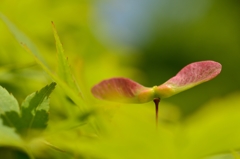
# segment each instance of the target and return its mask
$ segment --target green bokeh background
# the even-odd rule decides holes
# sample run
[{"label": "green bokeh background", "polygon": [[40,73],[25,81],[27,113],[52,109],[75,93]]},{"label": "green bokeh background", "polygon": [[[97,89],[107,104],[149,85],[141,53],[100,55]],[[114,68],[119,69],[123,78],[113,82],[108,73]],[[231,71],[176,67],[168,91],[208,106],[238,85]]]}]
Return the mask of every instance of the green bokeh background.
[{"label": "green bokeh background", "polygon": [[[215,136],[217,141],[228,148],[216,148],[217,152],[230,150],[231,144],[225,143],[225,139],[231,136],[231,132],[239,132],[238,114],[230,118],[232,112],[237,113],[239,104],[240,73],[239,75],[240,61],[240,1],[234,0],[213,0],[207,1],[173,0],[169,1],[163,0],[159,1],[153,0],[147,2],[139,1],[101,0],[103,1],[73,0],[66,1],[60,0],[43,0],[39,1],[29,0],[18,1],[14,0],[0,0],[0,12],[6,16],[23,32],[27,35],[36,46],[50,68],[55,72],[57,63],[56,58],[56,50],[50,21],[54,22],[66,53],[72,70],[83,93],[91,104],[103,107],[99,114],[92,115],[94,119],[100,118],[101,122],[97,127],[108,137],[101,143],[91,143],[88,139],[86,145],[70,146],[75,139],[69,137],[69,146],[63,147],[66,141],[62,141],[62,136],[67,135],[63,133],[58,136],[52,142],[71,151],[71,154],[79,154],[83,158],[89,158],[108,154],[106,158],[140,158],[144,155],[154,159],[158,153],[167,158],[176,158],[177,151],[181,151],[183,158],[195,158],[208,154],[215,153],[215,151],[201,150],[197,145],[187,146],[186,151],[189,147],[200,150],[188,154],[178,149],[172,152],[172,134],[177,132],[178,126],[164,123],[158,132],[155,132],[153,103],[138,105],[128,105],[98,101],[93,98],[90,92],[92,86],[103,79],[123,76],[134,80],[146,86],[160,85],[174,75],[183,67],[192,62],[204,60],[213,60],[221,63],[223,67],[221,74],[215,79],[165,100],[161,102],[160,114],[165,121],[176,122],[182,121],[194,125],[197,119],[208,122],[206,119],[217,123],[211,133],[204,136],[200,132],[208,129],[202,121],[199,129],[191,127],[190,138],[194,142],[208,141],[214,137],[214,133],[224,125],[228,126],[222,133],[229,136]],[[31,55],[27,53],[17,42],[4,23],[0,20],[0,84],[15,96],[20,103],[28,94],[39,89],[51,81],[50,77],[37,65]],[[64,92],[58,87],[51,100],[50,120],[51,132],[55,128],[51,123],[57,122],[61,124],[63,119],[68,119],[78,115],[78,109],[68,100],[64,98]],[[234,108],[229,108],[229,115],[221,115],[224,111],[217,111],[218,109],[233,106]],[[91,136],[95,131],[84,128],[84,132]],[[238,141],[233,140],[234,149],[238,146]],[[139,140],[150,134],[154,135],[143,140]],[[215,105],[206,110],[206,105]],[[222,120],[226,118],[230,119],[223,124]],[[219,113],[214,115],[209,115],[208,112]],[[227,104],[218,108],[219,103]],[[208,104],[214,100],[218,104]],[[165,138],[161,137],[161,129],[164,134]],[[94,148],[93,155],[88,155]],[[49,153],[56,158],[56,153]],[[158,142],[163,143],[157,148]],[[139,130],[143,132],[136,135]],[[64,154],[69,158],[73,156]],[[230,126],[229,122],[236,126]],[[213,142],[211,146],[216,147]],[[146,144],[145,148],[140,146]],[[196,133],[196,138],[192,137]],[[134,152],[143,152],[138,154]],[[135,149],[130,152],[131,148]]]}]

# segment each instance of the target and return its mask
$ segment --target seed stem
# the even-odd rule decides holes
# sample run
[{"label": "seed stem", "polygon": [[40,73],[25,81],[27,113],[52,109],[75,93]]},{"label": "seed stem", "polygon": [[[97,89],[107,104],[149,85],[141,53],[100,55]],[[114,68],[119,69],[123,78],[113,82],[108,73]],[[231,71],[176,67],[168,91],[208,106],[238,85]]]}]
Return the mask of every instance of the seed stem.
[{"label": "seed stem", "polygon": [[158,128],[158,110],[160,99],[161,98],[156,98],[153,100],[155,104],[155,106],[156,120],[156,125]]}]

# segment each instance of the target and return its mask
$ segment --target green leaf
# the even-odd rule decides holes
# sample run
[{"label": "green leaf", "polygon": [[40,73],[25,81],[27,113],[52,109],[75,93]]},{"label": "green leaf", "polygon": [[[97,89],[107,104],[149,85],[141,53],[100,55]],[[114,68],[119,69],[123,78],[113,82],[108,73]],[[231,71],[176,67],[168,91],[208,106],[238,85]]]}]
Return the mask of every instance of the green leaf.
[{"label": "green leaf", "polygon": [[10,94],[9,94],[7,90],[0,86],[0,116],[2,119],[4,124],[10,126],[14,127],[16,124],[16,126],[19,125],[20,111],[18,103],[16,99]]},{"label": "green leaf", "polygon": [[45,87],[38,92],[36,92],[28,96],[22,104],[21,107],[21,112],[20,112],[18,104],[15,98],[7,92],[4,88],[0,87],[0,108],[1,112],[0,114],[3,121],[3,124],[14,128],[20,133],[27,131],[25,130],[34,129],[43,129],[46,127],[48,119],[49,101],[49,96],[55,87],[57,83],[51,83],[51,84]]},{"label": "green leaf", "polygon": [[40,90],[39,92],[36,92],[28,96],[22,104],[21,107],[21,117],[22,123],[20,131],[22,130],[35,129],[44,129],[47,125],[48,118],[49,104],[49,96],[55,87],[56,85],[56,83],[50,83],[52,84],[48,85]]},{"label": "green leaf", "polygon": [[239,105],[240,101],[240,93],[236,94],[233,94],[226,97],[221,97],[220,99],[216,99],[208,103],[204,106],[197,112],[187,119],[184,124],[185,126],[182,133],[180,137],[179,135],[179,140],[185,144],[179,145],[180,151],[184,154],[185,158],[199,158],[205,156],[221,153],[231,152],[233,150],[239,150],[240,146],[240,129],[239,125],[240,117],[240,109]]},{"label": "green leaf", "polygon": [[231,151],[231,153],[234,157],[234,159],[240,159],[240,156],[238,152],[236,151]]},{"label": "green leaf", "polygon": [[2,21],[6,24],[8,28],[20,44],[23,44],[28,46],[31,51],[34,55],[35,56],[45,65],[47,65],[45,61],[39,52],[37,48],[26,35],[19,30],[9,19],[0,12],[0,19],[2,19]]},{"label": "green leaf", "polygon": [[0,146],[20,146],[22,143],[22,141],[20,137],[15,131],[13,128],[8,127],[4,125],[3,126],[3,122],[0,118]]},{"label": "green leaf", "polygon": [[19,157],[19,155],[23,156],[26,158],[33,158],[32,154],[29,151],[26,147],[25,143],[24,142],[19,135],[15,132],[14,128],[11,128],[4,125],[1,119],[0,120],[0,136],[1,158],[7,158],[5,157],[10,155],[7,155],[10,153],[11,155],[10,156],[14,156]]},{"label": "green leaf", "polygon": [[0,18],[5,22],[11,32],[15,37],[16,39],[23,47],[28,53],[32,54],[35,60],[50,77],[61,87],[68,96],[69,97],[78,105],[81,110],[82,111],[86,111],[85,102],[84,104],[83,98],[78,94],[80,93],[76,93],[73,88],[72,88],[68,85],[60,78],[51,72],[51,71],[47,66],[44,61],[39,54],[37,50],[32,48],[33,44],[31,41],[27,41],[26,43],[26,36],[23,36],[23,35],[20,30],[18,30],[16,26],[12,23],[2,14],[0,14]]},{"label": "green leaf", "polygon": [[53,22],[52,23],[52,27],[55,40],[56,44],[57,53],[58,63],[58,71],[57,69],[58,76],[74,90],[78,93],[80,93],[79,87],[78,86],[71,71],[71,69],[69,65],[68,60],[65,56],[63,47],[59,37],[57,31]]},{"label": "green leaf", "polygon": [[[62,88],[64,91],[68,96],[69,97],[75,102],[73,103],[76,103],[82,111],[86,111],[84,105],[85,107],[85,104],[82,98],[79,97],[79,94],[78,94],[71,88],[61,79],[50,71],[39,59],[35,57],[36,62],[40,65],[45,72],[55,81],[56,81],[61,88],[62,86]],[[32,53],[28,48],[26,45],[23,45],[24,48],[27,52]]]},{"label": "green leaf", "polygon": [[0,114],[4,114],[5,112],[14,111],[18,113],[19,114],[20,112],[18,103],[16,99],[10,94],[9,94],[7,90],[0,86]]}]

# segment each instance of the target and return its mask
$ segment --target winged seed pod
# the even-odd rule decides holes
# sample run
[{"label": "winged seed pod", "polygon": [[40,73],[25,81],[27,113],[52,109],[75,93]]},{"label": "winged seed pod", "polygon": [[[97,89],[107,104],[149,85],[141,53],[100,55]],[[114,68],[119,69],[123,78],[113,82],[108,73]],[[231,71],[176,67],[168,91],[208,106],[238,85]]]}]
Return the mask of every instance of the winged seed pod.
[{"label": "winged seed pod", "polygon": [[156,119],[157,121],[158,108],[158,104],[162,98],[166,98],[191,88],[202,83],[210,80],[217,76],[221,71],[222,67],[220,63],[213,61],[202,61],[198,62],[195,62],[188,65],[183,68],[173,77],[164,83],[158,86],[154,86],[151,88],[143,86],[142,85],[127,78],[113,78],[105,80],[96,85],[91,89],[92,93],[96,98],[106,100],[118,102],[131,103],[143,103],[148,102],[153,100],[155,104],[156,108]]}]

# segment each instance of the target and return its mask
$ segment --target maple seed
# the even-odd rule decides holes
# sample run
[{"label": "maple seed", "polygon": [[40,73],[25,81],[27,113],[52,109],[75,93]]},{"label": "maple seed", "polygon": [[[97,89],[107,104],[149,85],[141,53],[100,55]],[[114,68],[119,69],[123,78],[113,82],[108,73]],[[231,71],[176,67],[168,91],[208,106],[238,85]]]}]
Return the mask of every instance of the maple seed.
[{"label": "maple seed", "polygon": [[208,81],[216,77],[221,71],[222,67],[220,63],[213,61],[201,61],[199,62],[195,62],[188,65],[183,68],[173,77],[164,83],[158,86],[155,86],[151,88],[143,86],[140,84],[127,78],[122,78],[122,77],[105,80],[96,85],[91,89],[92,93],[96,98],[106,100],[118,102],[131,103],[143,103],[148,102],[153,100],[155,104],[156,108],[156,120],[158,120],[158,106],[160,99],[169,97],[203,83]]}]

